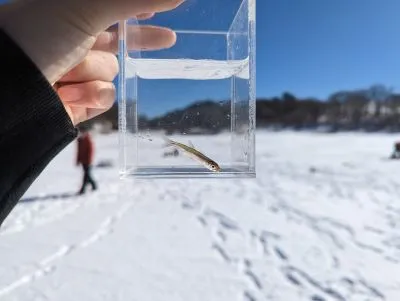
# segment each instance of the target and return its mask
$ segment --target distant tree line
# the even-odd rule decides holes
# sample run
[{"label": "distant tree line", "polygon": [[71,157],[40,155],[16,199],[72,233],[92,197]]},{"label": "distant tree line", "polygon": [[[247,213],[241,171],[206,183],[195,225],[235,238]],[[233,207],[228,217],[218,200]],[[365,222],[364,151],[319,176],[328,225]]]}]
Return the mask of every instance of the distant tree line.
[{"label": "distant tree line", "polygon": [[400,95],[393,93],[393,89],[380,85],[374,85],[366,89],[344,91],[339,91],[332,94],[326,99],[306,98],[299,98],[289,93],[283,93],[281,97],[276,97],[269,99],[258,99],[256,112],[257,118],[257,126],[262,127],[305,129],[311,129],[320,128],[330,131],[359,130],[370,131],[400,131]]},{"label": "distant tree line", "polygon": [[[288,128],[301,130],[306,129],[321,129],[328,131],[360,130],[369,131],[400,131],[400,94],[395,94],[392,89],[383,85],[373,85],[365,89],[334,92],[327,99],[305,98],[299,98],[288,92],[283,93],[280,97],[257,99],[256,104],[256,122],[257,128],[264,128],[283,129]],[[200,132],[217,133],[231,127],[231,114],[233,113],[237,126],[248,121],[246,117],[249,108],[246,103],[237,103],[235,111],[231,112],[231,101],[223,101],[203,100],[194,103],[184,108],[165,113],[164,115],[153,118],[149,118],[145,116],[139,116],[139,128],[151,130],[164,129],[171,133],[176,132]],[[86,123],[87,126],[97,122],[108,122],[115,131],[118,127],[118,106],[116,103],[111,110]],[[132,113],[132,108],[127,107],[127,111]]]}]

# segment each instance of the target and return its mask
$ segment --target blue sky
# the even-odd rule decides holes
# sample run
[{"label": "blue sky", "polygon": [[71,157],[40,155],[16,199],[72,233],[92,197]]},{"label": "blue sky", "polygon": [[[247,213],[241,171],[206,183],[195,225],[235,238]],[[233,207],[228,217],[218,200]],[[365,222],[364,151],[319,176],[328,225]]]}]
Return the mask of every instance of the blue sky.
[{"label": "blue sky", "polygon": [[[364,88],[376,83],[388,85],[399,91],[400,85],[400,20],[398,16],[400,9],[400,1],[396,0],[338,0],[332,1],[310,0],[258,0],[256,17],[257,21],[257,65],[257,97],[279,96],[286,90],[300,97],[316,97],[324,100],[332,93],[341,89],[353,89]],[[161,86],[153,84],[139,86],[139,104],[141,96],[143,101],[140,108],[147,112],[151,110],[161,112],[168,107],[170,102],[183,105],[191,95],[192,99],[212,97],[219,98],[230,97],[225,84],[204,84],[204,90],[200,84],[182,85],[186,91],[182,91],[178,82],[173,85],[168,85],[169,91],[160,96]],[[223,19],[231,19],[230,10],[226,9],[220,18],[208,18],[208,27],[221,25]],[[216,53],[215,48],[204,42],[192,48],[190,43],[185,44],[191,49]],[[188,14],[191,23],[188,27],[202,23],[202,14]],[[166,24],[174,28],[183,26],[181,18],[178,25],[165,16],[158,24]],[[232,0],[219,0],[223,4],[235,2]],[[157,18],[150,22],[158,23]],[[211,0],[203,1],[209,4]]]},{"label": "blue sky", "polygon": [[258,96],[270,96],[279,94],[286,89],[300,96],[313,96],[324,98],[335,90],[361,88],[366,87],[374,83],[381,83],[394,87],[397,92],[400,86],[400,20],[398,16],[400,9],[400,1],[396,0],[375,1],[371,0],[340,0],[330,1],[308,0],[280,0],[272,1],[257,1],[258,8],[257,17],[258,41],[257,72]]},{"label": "blue sky", "polygon": [[[301,97],[313,96],[324,99],[336,90],[363,88],[375,83],[381,83],[394,87],[395,91],[400,91],[400,20],[398,16],[400,9],[400,0],[338,0],[332,1],[310,0],[257,0],[257,97],[268,97],[281,95],[285,90]],[[151,110],[155,113],[199,99],[208,98],[229,98],[229,83],[225,81],[221,83],[171,82],[160,81],[147,84],[139,82],[139,101],[145,111]],[[235,0],[188,0],[186,5],[175,12],[175,18],[168,13],[159,15],[146,23],[166,25],[174,28],[207,29],[224,30],[231,21],[239,1]],[[148,57],[188,56],[196,58],[210,57],[218,59],[227,50],[218,38],[185,36],[178,35],[177,45],[173,49],[156,52],[142,53]]]}]

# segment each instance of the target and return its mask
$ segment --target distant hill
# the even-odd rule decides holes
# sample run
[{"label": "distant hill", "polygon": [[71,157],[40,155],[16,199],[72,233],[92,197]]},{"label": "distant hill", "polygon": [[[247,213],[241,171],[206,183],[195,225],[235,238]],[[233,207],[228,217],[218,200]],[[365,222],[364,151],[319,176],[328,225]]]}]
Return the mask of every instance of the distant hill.
[{"label": "distant hill", "polygon": [[[334,93],[327,99],[305,98],[301,99],[289,93],[284,93],[279,97],[257,99],[256,106],[256,122],[257,128],[267,127],[271,128],[314,129],[321,126],[330,131],[356,130],[375,131],[400,131],[400,95],[392,93],[390,88],[380,85],[374,85],[366,89],[347,91],[339,91]],[[163,115],[153,118],[145,116],[139,116],[139,128],[143,130],[153,130],[162,129],[170,133],[178,132],[185,133],[216,133],[231,128],[231,101],[215,101],[207,99],[195,102],[183,108],[168,112]],[[108,123],[113,130],[118,129],[118,106],[116,102],[109,111],[84,124],[86,126],[91,126],[95,123]],[[235,114],[237,116],[239,125],[241,121],[247,122],[248,107],[245,102],[244,105],[237,104]],[[132,108],[127,107],[127,111],[131,112]]]},{"label": "distant hill", "polygon": [[170,133],[175,132],[179,132],[192,133],[201,129],[202,132],[215,133],[230,126],[230,103],[226,102],[214,102],[210,100],[196,102],[182,109],[166,113],[167,114],[155,118],[149,119],[145,116],[141,116],[139,126],[142,128],[147,128],[150,130],[163,129]]}]

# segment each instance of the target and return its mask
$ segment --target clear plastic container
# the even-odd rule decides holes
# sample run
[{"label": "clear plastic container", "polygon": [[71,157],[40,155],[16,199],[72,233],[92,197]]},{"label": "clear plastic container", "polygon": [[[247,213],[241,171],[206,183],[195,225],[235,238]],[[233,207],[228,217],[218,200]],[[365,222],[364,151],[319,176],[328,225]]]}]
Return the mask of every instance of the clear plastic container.
[{"label": "clear plastic container", "polygon": [[[255,81],[255,0],[218,0],[208,1],[188,0],[179,7],[171,11],[157,14],[149,20],[139,21],[133,19],[121,22],[119,26],[120,47],[119,52],[120,72],[118,80],[119,122],[120,144],[120,173],[122,177],[174,178],[179,177],[191,178],[198,177],[255,177]],[[176,44],[166,49],[146,51],[131,50],[126,47],[135,43],[127,32],[136,26],[137,32],[135,39],[141,39],[141,25],[154,25],[167,27],[175,31],[177,36]],[[165,143],[170,139],[196,149],[221,167],[217,171],[201,161],[205,158],[194,155],[178,146],[173,147]]]}]

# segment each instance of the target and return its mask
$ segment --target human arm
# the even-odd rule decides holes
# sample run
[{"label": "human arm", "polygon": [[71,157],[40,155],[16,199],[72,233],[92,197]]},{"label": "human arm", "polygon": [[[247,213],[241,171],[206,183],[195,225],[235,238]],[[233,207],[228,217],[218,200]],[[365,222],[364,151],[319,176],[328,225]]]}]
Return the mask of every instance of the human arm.
[{"label": "human arm", "polygon": [[66,146],[75,139],[77,132],[56,92],[39,70],[20,48],[2,31],[0,31],[1,56],[2,62],[0,70],[1,85],[0,92],[0,225],[21,197],[53,158]]},{"label": "human arm", "polygon": [[[4,221],[18,201],[53,158],[78,135],[75,126],[81,122],[101,114],[109,108],[114,100],[115,88],[111,82],[118,70],[114,54],[116,47],[116,33],[102,32],[118,20],[139,14],[142,18],[152,17],[152,12],[169,10],[180,4],[180,0],[112,0],[78,2],[74,0],[66,0],[53,5],[54,1],[39,0],[29,2],[25,5],[17,3],[15,7],[8,6],[7,15],[0,14],[1,23],[0,46],[2,57],[0,96],[0,225]],[[170,30],[154,27],[133,28],[131,33],[136,36],[137,44],[130,47],[154,49],[172,46],[175,41],[175,37]],[[98,60],[103,60],[108,64],[98,64]]]}]

